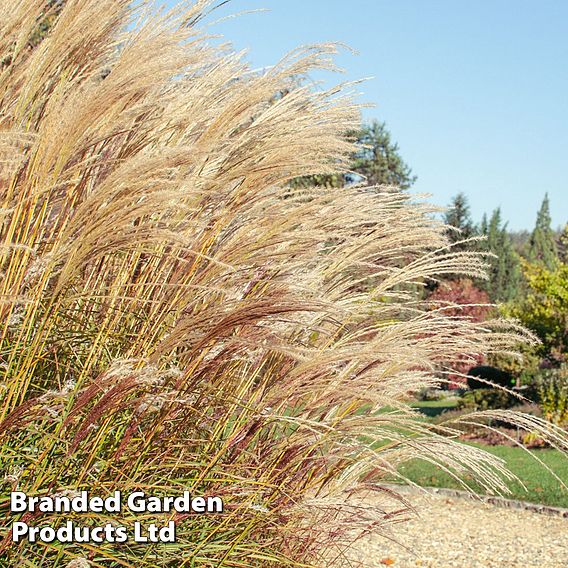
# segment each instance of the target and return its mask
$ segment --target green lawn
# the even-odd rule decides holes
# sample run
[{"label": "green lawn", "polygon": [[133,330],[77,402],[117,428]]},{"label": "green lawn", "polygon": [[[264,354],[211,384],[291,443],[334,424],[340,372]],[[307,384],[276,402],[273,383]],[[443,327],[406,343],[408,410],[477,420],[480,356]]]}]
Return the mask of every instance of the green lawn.
[{"label": "green lawn", "polygon": [[[512,483],[508,486],[513,493],[504,497],[549,505],[568,508],[568,491],[562,488],[556,479],[524,450],[520,448],[504,446],[482,446],[478,444],[471,444],[481,447],[505,460],[510,470],[514,472],[523,482],[527,487],[528,491],[524,491],[520,483]],[[432,464],[419,460],[413,460],[400,467],[400,472],[413,481],[421,486],[463,489],[452,477],[438,469]],[[543,449],[532,451],[568,485],[568,459],[562,456],[557,450],[549,449]],[[471,477],[464,479],[476,492],[481,494],[482,490]]]},{"label": "green lawn", "polygon": [[[520,478],[527,488],[526,492],[520,483],[510,483],[511,494],[504,497],[548,505],[568,508],[568,490],[562,488],[558,480],[527,452],[521,448],[506,446],[492,446],[473,443],[470,444],[481,448],[504,459],[509,469]],[[464,489],[457,481],[428,462],[421,460],[413,460],[400,467],[400,473],[417,484],[426,487],[437,487],[455,489]],[[530,452],[539,458],[568,485],[568,459],[555,449],[537,449]],[[458,399],[439,399],[441,400],[412,402],[413,407],[420,410],[424,416],[424,420],[428,421],[445,411],[455,409]],[[477,493],[483,493],[483,489],[471,477],[463,479]],[[393,412],[393,408],[382,408],[380,413]],[[373,444],[378,448],[386,442],[378,440]]]}]

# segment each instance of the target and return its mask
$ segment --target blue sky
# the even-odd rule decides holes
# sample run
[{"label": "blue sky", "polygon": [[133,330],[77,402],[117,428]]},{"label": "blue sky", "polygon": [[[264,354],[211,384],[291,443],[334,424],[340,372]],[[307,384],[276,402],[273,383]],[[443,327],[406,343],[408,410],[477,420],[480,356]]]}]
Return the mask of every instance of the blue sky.
[{"label": "blue sky", "polygon": [[347,71],[344,76],[326,75],[326,83],[374,76],[360,87],[362,101],[376,106],[364,111],[364,117],[385,120],[404,157],[419,179],[412,190],[431,193],[433,202],[444,205],[460,190],[468,195],[475,220],[499,206],[512,229],[531,229],[545,192],[550,196],[553,227],[568,222],[568,64],[568,0],[234,0],[211,16],[209,21],[242,11],[267,8],[269,12],[244,14],[217,24],[210,31],[223,34],[238,49],[249,49],[248,59],[255,68],[271,65],[297,45],[340,40],[358,51],[358,55],[342,54],[337,61]]}]

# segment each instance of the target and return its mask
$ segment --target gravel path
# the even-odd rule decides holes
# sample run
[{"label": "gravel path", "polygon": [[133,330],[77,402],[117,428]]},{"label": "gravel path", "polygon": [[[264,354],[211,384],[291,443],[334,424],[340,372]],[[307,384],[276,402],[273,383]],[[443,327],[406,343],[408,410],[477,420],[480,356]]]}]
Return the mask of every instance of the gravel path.
[{"label": "gravel path", "polygon": [[411,495],[410,500],[418,510],[420,517],[396,525],[393,533],[400,542],[411,550],[407,550],[385,538],[375,536],[359,540],[351,558],[364,561],[365,566],[379,568],[383,566],[404,567],[418,566],[444,568],[448,567],[471,568],[475,567],[518,568],[540,567],[545,568],[568,568],[568,519],[544,515],[531,511],[503,508],[488,504],[457,498],[450,498],[437,495],[429,496],[421,495]]}]

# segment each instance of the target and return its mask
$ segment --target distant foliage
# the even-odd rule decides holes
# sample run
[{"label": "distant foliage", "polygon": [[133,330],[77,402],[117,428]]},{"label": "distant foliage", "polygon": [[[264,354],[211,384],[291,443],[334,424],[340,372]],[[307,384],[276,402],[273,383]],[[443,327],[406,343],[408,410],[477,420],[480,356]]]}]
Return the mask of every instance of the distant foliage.
[{"label": "distant foliage", "polygon": [[524,255],[527,249],[528,244],[530,237],[530,232],[527,230],[517,230],[515,231],[509,231],[509,236],[514,250],[520,257]]},{"label": "distant foliage", "polygon": [[488,218],[485,213],[477,227],[471,218],[467,196],[461,193],[453,198],[444,217],[446,223],[460,230],[447,232],[449,239],[455,243],[463,236],[479,235],[484,241],[455,245],[462,250],[481,250],[488,253],[489,277],[486,281],[474,279],[474,285],[487,293],[490,302],[500,304],[500,312],[519,319],[541,339],[542,343],[539,347],[523,348],[523,360],[508,356],[490,354],[488,361],[514,372],[520,381],[531,381],[530,376],[542,365],[556,365],[566,359],[567,340],[566,323],[567,304],[566,300],[568,251],[568,222],[561,231],[552,231],[549,199],[546,193],[539,211],[533,231],[509,231],[498,207]]},{"label": "distant foliage", "polygon": [[489,268],[489,277],[487,281],[480,282],[480,286],[487,292],[492,302],[498,303],[510,301],[518,297],[521,284],[522,273],[520,267],[520,260],[514,249],[505,224],[502,220],[500,209],[495,209],[488,222],[485,218],[480,225],[480,234],[487,238],[479,244],[481,248],[494,256],[488,258]]},{"label": "distant foliage", "polygon": [[568,350],[568,265],[563,263],[557,263],[553,269],[549,269],[542,263],[532,263],[524,262],[524,271],[528,286],[528,292],[525,298],[510,309],[508,313],[518,318],[523,324],[536,333],[542,342],[539,350],[542,357],[548,357],[555,361],[565,361]]},{"label": "distant foliage", "polygon": [[568,223],[566,223],[558,238],[558,252],[560,261],[568,265]]},{"label": "distant foliage", "polygon": [[485,387],[466,392],[460,399],[457,406],[458,410],[485,411],[495,409],[506,409],[511,408],[520,404],[520,399],[509,392],[499,389]]},{"label": "distant foliage", "polygon": [[563,425],[568,424],[568,367],[565,363],[560,368],[544,370],[538,375],[535,382],[538,395],[539,403],[545,418],[556,424]]},{"label": "distant foliage", "polygon": [[551,226],[551,220],[548,195],[546,193],[540,209],[537,215],[536,224],[529,240],[528,246],[527,257],[530,262],[543,264],[548,270],[553,270],[558,261],[558,252],[555,240],[555,236]]},{"label": "distant foliage", "polygon": [[451,201],[444,216],[444,221],[448,227],[448,237],[451,243],[458,243],[451,250],[474,250],[479,249],[479,244],[475,242],[464,243],[460,243],[460,241],[469,239],[477,234],[477,230],[471,216],[470,208],[468,200],[464,193],[458,193]]},{"label": "distant foliage", "polygon": [[412,173],[410,168],[400,156],[398,144],[392,141],[391,135],[384,122],[373,121],[370,125],[363,125],[361,129],[347,133],[345,137],[356,145],[356,151],[352,154],[348,169],[342,173],[314,174],[293,179],[291,183],[292,187],[306,187],[318,186],[332,188],[341,187],[356,182],[360,182],[366,185],[385,186],[404,190],[410,188],[417,179]]},{"label": "distant foliage", "polygon": [[[475,286],[471,279],[463,278],[452,280],[447,280],[440,284],[429,297],[436,309],[451,317],[464,318],[472,322],[482,322],[490,317],[493,310],[487,293]],[[465,380],[463,376],[472,366],[479,365],[484,359],[482,354],[460,354],[451,361],[452,368],[460,374],[453,373],[447,378],[453,386],[462,384]]]},{"label": "distant foliage", "polygon": [[392,141],[391,135],[384,122],[375,121],[365,126],[357,135],[357,141],[358,149],[354,157],[352,167],[353,171],[365,177],[367,185],[381,185],[394,186],[403,190],[411,187],[417,179],[412,173],[411,169],[400,156],[398,144]]},{"label": "distant foliage", "polygon": [[475,286],[472,280],[467,278],[461,278],[447,281],[442,284],[429,296],[429,300],[433,301],[439,309],[443,309],[446,314],[454,316],[464,317],[476,322],[480,322],[486,319],[492,313],[492,308],[488,294],[484,291]]}]

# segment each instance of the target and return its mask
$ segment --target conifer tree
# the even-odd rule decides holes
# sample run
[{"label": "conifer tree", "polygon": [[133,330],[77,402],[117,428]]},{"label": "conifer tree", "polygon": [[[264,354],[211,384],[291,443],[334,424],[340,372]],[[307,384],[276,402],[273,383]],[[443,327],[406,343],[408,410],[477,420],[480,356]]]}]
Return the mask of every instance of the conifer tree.
[{"label": "conifer tree", "polygon": [[391,139],[391,135],[384,122],[375,121],[370,124],[364,125],[358,130],[349,133],[345,136],[355,144],[358,149],[351,157],[349,165],[349,173],[321,173],[295,178],[291,183],[292,187],[309,187],[318,186],[332,188],[341,187],[364,178],[365,185],[392,186],[404,190],[410,188],[417,179],[412,173],[411,169],[400,156],[398,144]]},{"label": "conifer tree", "polygon": [[554,269],[558,261],[558,254],[553,231],[551,227],[551,221],[548,196],[546,193],[537,216],[535,227],[530,237],[527,256],[529,261],[535,263],[541,263],[550,270]]},{"label": "conifer tree", "polygon": [[484,235],[488,234],[487,233],[488,227],[488,223],[487,214],[484,212],[481,220],[479,228],[479,232]]},{"label": "conifer tree", "polygon": [[[448,235],[450,242],[455,243],[471,237],[476,234],[476,229],[471,216],[469,204],[466,195],[461,192],[453,197],[449,207],[444,216],[444,222],[449,226],[458,230],[448,229]],[[453,246],[454,250],[467,250],[472,248],[468,243],[460,243],[459,245]]]},{"label": "conifer tree", "polygon": [[509,302],[519,295],[521,280],[520,260],[513,247],[506,225],[502,223],[500,208],[496,208],[488,222],[485,216],[485,224],[482,220],[481,231],[486,236],[485,249],[497,256],[489,259],[489,280],[479,285],[488,292],[492,302]]},{"label": "conifer tree", "polygon": [[410,188],[416,180],[416,176],[412,175],[411,169],[399,155],[399,145],[391,140],[391,135],[387,128],[385,123],[374,120],[370,125],[365,125],[357,135],[357,142],[360,146],[360,150],[356,153],[352,168],[357,173],[365,177],[368,185],[392,185],[404,190]]}]

